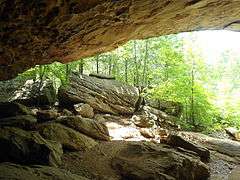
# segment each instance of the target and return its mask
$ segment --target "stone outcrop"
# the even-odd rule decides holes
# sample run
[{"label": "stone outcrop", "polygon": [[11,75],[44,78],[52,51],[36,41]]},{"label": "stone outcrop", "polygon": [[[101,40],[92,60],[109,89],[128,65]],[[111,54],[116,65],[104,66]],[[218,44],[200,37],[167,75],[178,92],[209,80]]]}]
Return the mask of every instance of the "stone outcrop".
[{"label": "stone outcrop", "polygon": [[61,157],[63,153],[61,144],[43,139],[37,132],[29,132],[22,130],[18,128],[9,127],[5,127],[0,129],[0,145],[1,149],[0,154],[0,162],[11,162],[30,165],[29,164],[37,165],[35,164],[42,165],[59,166],[61,163]]},{"label": "stone outcrop", "polygon": [[65,106],[72,106],[79,103],[87,103],[96,111],[113,114],[132,114],[135,108],[135,104],[138,98],[138,92],[136,88],[132,86],[126,85],[114,80],[102,79],[97,78],[84,75],[79,76],[81,75],[74,73],[70,76],[70,84],[66,87],[60,87],[58,97],[60,105]]},{"label": "stone outcrop", "polygon": [[78,59],[114,49],[131,39],[137,39],[187,31],[211,29],[224,29],[239,30],[239,22],[240,18],[239,9],[240,2],[237,0],[232,1],[226,0],[183,0],[179,1],[161,0],[154,1],[150,0],[141,1],[139,0],[132,1],[112,0],[113,1],[93,0],[88,1],[82,0],[58,1],[50,1],[45,0],[41,1],[9,0],[2,0],[0,3],[0,69],[0,80],[9,79],[15,77],[18,73],[30,68],[38,64],[45,64],[50,63],[56,60],[66,63]]},{"label": "stone outcrop", "polygon": [[[120,143],[116,141],[108,142],[101,143],[82,155],[74,154],[73,158],[70,154],[65,154],[63,162],[63,167],[77,174],[81,174],[83,168],[91,174],[91,179],[114,179],[118,180],[123,179],[133,179],[140,180],[161,179],[172,180],[176,179],[193,180],[204,180],[208,179],[210,173],[208,167],[195,156],[190,156],[186,154],[178,152],[178,151],[164,144],[157,144],[146,142],[128,142],[124,141]],[[68,162],[74,163],[76,167],[74,167]]]},{"label": "stone outcrop", "polygon": [[38,125],[37,129],[42,136],[47,139],[51,140],[56,141],[62,144],[63,148],[67,150],[81,150],[83,151],[91,148],[97,144],[93,139],[72,129],[64,126],[60,124],[56,123],[46,123],[44,124]]},{"label": "stone outcrop", "polygon": [[100,140],[104,140],[106,141],[110,140],[109,131],[108,133],[108,128],[102,123],[92,119],[84,118],[77,116],[68,116],[64,117],[61,117],[56,121],[71,128],[90,137]]},{"label": "stone outcrop", "polygon": [[41,165],[35,166],[30,166],[32,167],[17,165],[19,164],[5,163],[1,163],[0,166],[0,179],[5,179],[30,180],[51,180],[55,179],[60,180],[87,180],[87,178],[82,177],[71,173],[71,172],[57,168],[46,166],[39,166]]}]

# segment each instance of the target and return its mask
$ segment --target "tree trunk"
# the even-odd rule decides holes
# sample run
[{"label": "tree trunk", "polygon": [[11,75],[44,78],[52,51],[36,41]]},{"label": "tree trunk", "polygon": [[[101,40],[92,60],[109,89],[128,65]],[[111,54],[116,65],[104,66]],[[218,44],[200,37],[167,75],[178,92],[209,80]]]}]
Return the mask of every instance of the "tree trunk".
[{"label": "tree trunk", "polygon": [[99,73],[99,55],[97,55],[96,58],[96,69],[98,75]]},{"label": "tree trunk", "polygon": [[79,73],[82,74],[83,74],[84,68],[84,63],[82,58],[79,64]]},{"label": "tree trunk", "polygon": [[195,124],[194,109],[194,60],[192,60],[192,64],[191,79],[191,117],[192,125],[194,126],[197,124]]},{"label": "tree trunk", "polygon": [[148,40],[145,40],[145,55],[144,62],[143,73],[143,77],[142,81],[144,82],[142,82],[144,87],[145,86],[147,85],[147,66],[148,52]]},{"label": "tree trunk", "polygon": [[134,52],[134,62],[135,68],[134,81],[134,85],[137,86],[139,85],[139,73],[138,69],[137,54],[137,43],[138,42],[134,41],[134,48],[133,46]]},{"label": "tree trunk", "polygon": [[110,55],[109,58],[108,70],[108,74],[111,75],[112,73],[112,55]]},{"label": "tree trunk", "polygon": [[129,60],[125,59],[125,81],[127,84],[128,80],[128,61]]}]

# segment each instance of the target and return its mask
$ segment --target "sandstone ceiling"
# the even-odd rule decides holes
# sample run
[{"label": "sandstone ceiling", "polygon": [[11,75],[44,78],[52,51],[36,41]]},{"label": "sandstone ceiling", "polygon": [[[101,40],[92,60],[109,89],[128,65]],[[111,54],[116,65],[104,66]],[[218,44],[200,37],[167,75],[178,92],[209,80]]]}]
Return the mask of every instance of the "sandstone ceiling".
[{"label": "sandstone ceiling", "polygon": [[128,0],[28,0],[0,0],[0,80],[5,80],[15,77],[19,73],[24,71],[38,64],[45,64],[50,63],[56,60],[65,63],[111,50],[115,48],[131,39],[139,39],[156,36],[174,33],[198,30],[213,29],[221,29],[240,30],[240,0]]}]

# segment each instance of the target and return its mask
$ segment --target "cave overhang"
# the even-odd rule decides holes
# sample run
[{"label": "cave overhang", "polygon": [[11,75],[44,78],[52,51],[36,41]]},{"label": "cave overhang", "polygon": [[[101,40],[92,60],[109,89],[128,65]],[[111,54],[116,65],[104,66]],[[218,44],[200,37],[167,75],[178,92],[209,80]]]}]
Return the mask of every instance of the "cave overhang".
[{"label": "cave overhang", "polygon": [[31,1],[21,0],[0,0],[0,80],[6,80],[15,77],[20,73],[36,65],[47,64],[57,61],[67,63],[76,60],[112,50],[132,39],[142,39],[157,36],[190,31],[227,29],[228,30],[240,31],[240,0],[136,0],[45,0],[35,0]]}]

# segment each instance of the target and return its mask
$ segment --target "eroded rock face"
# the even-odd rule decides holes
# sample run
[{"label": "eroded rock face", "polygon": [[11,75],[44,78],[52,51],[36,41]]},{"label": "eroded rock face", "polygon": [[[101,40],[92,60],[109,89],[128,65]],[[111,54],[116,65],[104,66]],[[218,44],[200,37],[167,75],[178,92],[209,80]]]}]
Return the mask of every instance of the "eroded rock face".
[{"label": "eroded rock face", "polygon": [[239,23],[240,17],[239,10],[240,2],[237,0],[233,1],[227,0],[183,0],[179,1],[161,0],[154,1],[150,0],[143,1],[139,0],[126,1],[120,0],[92,0],[88,1],[84,0],[54,1],[43,0],[41,1],[35,0],[31,1],[19,0],[1,0],[0,3],[0,69],[0,79],[5,80],[15,77],[18,73],[30,68],[37,64],[45,64],[50,63],[56,60],[65,63],[102,52],[111,50],[126,42],[131,39],[137,39],[186,31],[210,29],[224,29],[239,30]]}]

